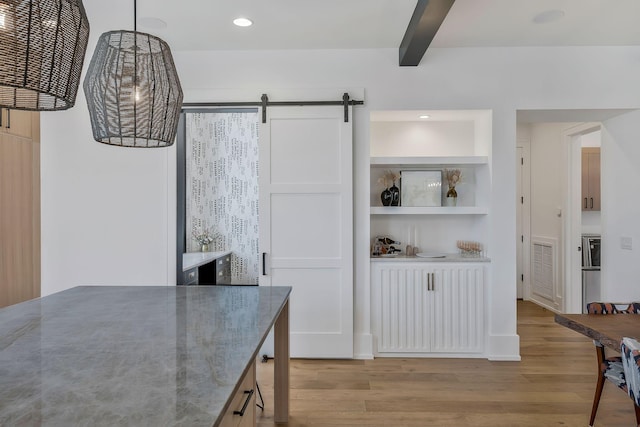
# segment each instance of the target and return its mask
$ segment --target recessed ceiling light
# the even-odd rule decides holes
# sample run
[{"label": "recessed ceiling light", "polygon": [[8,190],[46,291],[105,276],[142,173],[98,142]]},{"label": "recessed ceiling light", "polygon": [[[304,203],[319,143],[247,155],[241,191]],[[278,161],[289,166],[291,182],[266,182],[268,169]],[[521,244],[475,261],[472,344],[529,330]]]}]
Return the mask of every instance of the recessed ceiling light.
[{"label": "recessed ceiling light", "polygon": [[428,115],[420,115],[419,118],[422,119],[428,119],[431,117]]},{"label": "recessed ceiling light", "polygon": [[243,27],[247,27],[252,25],[253,23],[250,19],[246,18],[237,18],[233,20],[233,22],[236,26]]},{"label": "recessed ceiling light", "polygon": [[551,10],[547,10],[542,12],[533,17],[533,22],[538,24],[549,23],[555,22],[561,20],[565,15],[565,11],[557,9],[553,9]]}]

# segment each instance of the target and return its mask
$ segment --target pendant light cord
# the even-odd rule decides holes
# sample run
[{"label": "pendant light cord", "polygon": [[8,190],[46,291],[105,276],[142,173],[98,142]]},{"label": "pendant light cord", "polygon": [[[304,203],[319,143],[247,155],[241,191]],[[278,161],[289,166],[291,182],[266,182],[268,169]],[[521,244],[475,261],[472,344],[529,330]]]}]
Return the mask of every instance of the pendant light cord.
[{"label": "pendant light cord", "polygon": [[134,146],[137,136],[137,106],[140,90],[138,86],[137,69],[137,0],[134,0],[134,44],[133,48],[134,60],[133,92],[133,134]]}]

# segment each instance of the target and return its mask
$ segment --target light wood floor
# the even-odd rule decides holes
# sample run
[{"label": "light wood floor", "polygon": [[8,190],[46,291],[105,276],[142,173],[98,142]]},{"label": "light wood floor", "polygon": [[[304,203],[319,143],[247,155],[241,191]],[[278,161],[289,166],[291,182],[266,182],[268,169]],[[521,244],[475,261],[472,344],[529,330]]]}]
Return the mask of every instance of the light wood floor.
[{"label": "light wood floor", "polygon": [[[518,331],[521,341],[521,362],[494,362],[478,359],[399,359],[381,358],[367,361],[291,360],[291,406],[289,427],[359,426],[378,427],[470,426],[505,427],[550,426],[587,427],[596,379],[596,355],[591,340],[555,323],[551,312],[527,302],[518,302]],[[607,381],[594,426],[600,427],[635,426],[633,404],[625,394]],[[284,426],[273,422],[273,360],[266,363],[258,363],[257,376],[266,404],[265,412],[258,411],[258,427]]]}]

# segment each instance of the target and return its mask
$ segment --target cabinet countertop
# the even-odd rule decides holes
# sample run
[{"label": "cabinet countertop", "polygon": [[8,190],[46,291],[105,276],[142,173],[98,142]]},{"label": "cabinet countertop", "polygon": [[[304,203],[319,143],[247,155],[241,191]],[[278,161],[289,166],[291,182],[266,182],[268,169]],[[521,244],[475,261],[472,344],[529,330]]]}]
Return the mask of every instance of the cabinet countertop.
[{"label": "cabinet countertop", "polygon": [[484,257],[473,257],[463,256],[459,254],[447,254],[443,257],[439,257],[429,258],[413,256],[400,255],[387,257],[387,256],[378,257],[374,256],[370,257],[371,262],[427,262],[436,263],[440,262],[451,263],[472,263],[477,262],[486,263],[490,262],[490,258]]},{"label": "cabinet countertop", "polygon": [[244,374],[254,360],[264,339],[287,302],[291,287],[248,287],[97,286],[73,288],[53,295],[0,309],[0,425],[80,425],[103,426],[125,425],[192,426],[213,426],[218,424]]},{"label": "cabinet countertop", "polygon": [[183,271],[186,271],[192,268],[201,266],[209,263],[218,258],[231,254],[232,251],[226,250],[228,251],[206,252],[191,252],[183,254]]}]

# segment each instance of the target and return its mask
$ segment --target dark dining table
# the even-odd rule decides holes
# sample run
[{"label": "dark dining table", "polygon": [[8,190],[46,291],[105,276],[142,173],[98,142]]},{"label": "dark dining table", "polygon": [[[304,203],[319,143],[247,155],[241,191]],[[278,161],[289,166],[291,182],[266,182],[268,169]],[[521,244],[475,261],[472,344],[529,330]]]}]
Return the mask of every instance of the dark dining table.
[{"label": "dark dining table", "polygon": [[623,337],[628,337],[640,339],[640,315],[605,315],[583,314],[555,314],[555,322],[582,334],[601,343],[605,346],[620,352],[620,344]]}]

